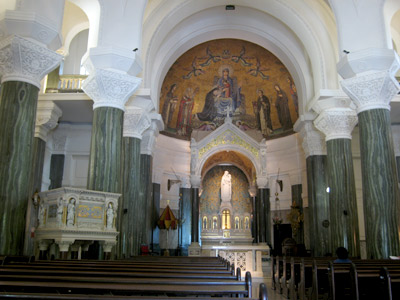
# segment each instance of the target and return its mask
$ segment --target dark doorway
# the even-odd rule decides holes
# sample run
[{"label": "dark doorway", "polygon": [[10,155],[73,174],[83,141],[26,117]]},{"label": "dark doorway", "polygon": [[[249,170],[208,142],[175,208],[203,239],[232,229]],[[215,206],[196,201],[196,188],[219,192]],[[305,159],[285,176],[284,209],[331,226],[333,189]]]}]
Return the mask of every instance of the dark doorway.
[{"label": "dark doorway", "polygon": [[284,239],[293,237],[292,236],[292,229],[290,224],[274,224],[273,229],[274,227],[274,255],[277,255],[282,256],[282,243]]}]

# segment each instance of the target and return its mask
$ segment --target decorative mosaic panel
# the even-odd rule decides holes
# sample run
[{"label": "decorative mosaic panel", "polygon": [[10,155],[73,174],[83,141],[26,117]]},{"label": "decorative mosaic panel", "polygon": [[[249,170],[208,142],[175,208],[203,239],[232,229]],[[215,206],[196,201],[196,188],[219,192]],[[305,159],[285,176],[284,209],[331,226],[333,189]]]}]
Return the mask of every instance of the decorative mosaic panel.
[{"label": "decorative mosaic panel", "polygon": [[80,205],[79,204],[78,211],[78,217],[85,218],[97,219],[101,219],[103,216],[103,208],[98,206]]}]

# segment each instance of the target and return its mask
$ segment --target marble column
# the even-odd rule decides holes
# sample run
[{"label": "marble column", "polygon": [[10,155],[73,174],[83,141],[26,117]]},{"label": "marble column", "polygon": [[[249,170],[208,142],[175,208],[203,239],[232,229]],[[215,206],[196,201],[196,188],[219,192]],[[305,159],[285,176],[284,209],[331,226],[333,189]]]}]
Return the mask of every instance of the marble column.
[{"label": "marble column", "polygon": [[191,201],[192,205],[191,218],[191,243],[188,250],[190,256],[200,256],[201,250],[199,244],[199,190],[201,183],[201,177],[198,175],[194,175],[192,174],[190,179],[191,187]]},{"label": "marble column", "polygon": [[304,121],[300,123],[296,123],[295,130],[300,133],[303,140],[302,144],[306,157],[307,180],[310,229],[310,245],[313,256],[323,256],[328,253],[331,253],[330,238],[329,194],[327,192],[328,183],[327,168],[326,145],[322,135],[314,126],[311,121]]},{"label": "marble column", "polygon": [[189,178],[181,178],[182,181],[180,189],[180,215],[179,219],[181,220],[180,227],[180,242],[179,242],[181,250],[181,256],[188,256],[188,248],[191,243],[191,235],[192,213],[192,208],[191,195],[190,182]]},{"label": "marble column", "polygon": [[252,212],[251,225],[251,229],[253,241],[253,243],[258,243],[258,234],[257,230],[258,228],[257,224],[258,224],[257,210],[256,205],[257,187],[253,185],[249,189],[249,194],[251,197]]},{"label": "marble column", "polygon": [[[56,104],[52,101],[38,101],[35,130],[33,148],[33,156],[31,172],[31,179],[32,185],[30,188],[30,195],[41,191],[44,160],[46,145],[49,132],[55,128],[58,124],[58,121],[62,114],[62,112]],[[37,225],[37,204],[35,204],[31,201],[28,201],[28,204],[26,216],[25,235],[24,248],[24,255],[34,255],[34,249],[33,245],[32,232]]]},{"label": "marble column", "polygon": [[[269,195],[269,190],[267,187],[268,183],[268,179],[265,177],[258,177],[257,180],[257,185],[258,189],[256,201],[256,208],[258,212],[257,215],[258,223],[257,221],[258,227],[257,231],[258,233],[258,243],[260,244],[271,243],[270,237],[271,225],[270,223],[271,221]],[[269,240],[266,240],[268,236]]]},{"label": "marble column", "polygon": [[[143,188],[141,184],[148,181],[149,174],[142,173],[150,170],[141,169],[141,141],[143,132],[150,126],[151,122],[147,114],[143,109],[134,107],[128,107],[125,114],[124,123],[123,156],[124,160],[123,175],[123,185],[122,208],[120,212],[121,219],[119,228],[122,244],[120,242],[118,254],[120,258],[127,258],[140,254],[140,246],[145,240],[146,204],[146,200],[143,194]],[[147,180],[143,180],[145,176]]]},{"label": "marble column", "polygon": [[143,197],[143,201],[146,205],[145,219],[145,225],[143,228],[144,243],[150,246],[152,243],[153,235],[153,231],[158,218],[153,215],[154,210],[153,193],[153,186],[152,182],[153,176],[152,172],[153,168],[153,160],[155,144],[159,131],[163,129],[162,119],[160,114],[152,113],[149,116],[151,120],[151,125],[143,132],[141,143],[141,147],[140,168],[142,173],[140,187],[141,185],[140,197]]},{"label": "marble column", "polygon": [[0,62],[0,72],[2,76],[2,82],[0,100],[0,121],[2,125],[0,131],[0,220],[0,253],[7,255],[21,255],[23,250],[25,223],[28,201],[31,197],[31,172],[34,146],[34,129],[40,80],[60,63],[62,57],[49,49],[30,40],[19,36],[12,35],[0,41]]},{"label": "marble column", "polygon": [[64,170],[65,155],[63,154],[52,154],[51,158],[50,167],[50,184],[48,188],[49,190],[58,188],[62,187],[63,174]]},{"label": "marble column", "polygon": [[400,184],[400,125],[392,125],[392,134],[393,138],[394,150],[396,160],[397,172],[398,177],[398,181]]},{"label": "marble column", "polygon": [[[400,255],[399,228],[398,216],[399,208],[399,194],[396,163],[394,151],[390,117],[390,102],[399,90],[399,85],[394,76],[400,65],[399,56],[391,49],[368,49],[349,54],[338,63],[339,74],[345,79],[341,82],[343,89],[350,97],[357,107],[358,120],[360,136],[360,145],[363,197],[366,235],[367,257],[376,259],[387,258],[392,255]],[[364,68],[360,67],[361,61]]]},{"label": "marble column", "polygon": [[[161,186],[160,181],[156,182],[153,182],[153,205],[152,220],[154,220],[152,235],[151,246],[152,252],[155,253],[160,254],[161,252],[159,237],[160,233],[160,229],[156,225],[156,223],[160,215],[160,208],[161,190]],[[160,173],[161,175],[161,170]]]},{"label": "marble column", "polygon": [[[325,109],[319,114],[318,118],[314,121],[315,127],[325,134],[325,138],[327,145],[327,160],[329,192],[331,230],[331,251],[333,254],[338,247],[344,247],[349,250],[349,255],[353,257],[360,257],[360,252],[358,219],[356,195],[351,145],[351,133],[357,123],[357,116],[355,111],[347,105],[340,107],[337,106]],[[343,104],[349,101],[347,99],[342,99]]]},{"label": "marble column", "polygon": [[[303,204],[302,193],[302,186],[301,179],[302,179],[300,174],[290,174],[291,187],[292,197],[292,205],[294,209],[298,209],[299,214],[304,218]],[[292,230],[294,239],[296,240],[297,244],[304,244],[304,221],[300,221],[297,231]]]}]

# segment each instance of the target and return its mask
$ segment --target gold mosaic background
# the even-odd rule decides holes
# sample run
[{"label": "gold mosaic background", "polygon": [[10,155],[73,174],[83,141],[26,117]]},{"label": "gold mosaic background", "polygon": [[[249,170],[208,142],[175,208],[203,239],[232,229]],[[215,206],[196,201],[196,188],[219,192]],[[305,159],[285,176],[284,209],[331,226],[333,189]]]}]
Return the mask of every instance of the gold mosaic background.
[{"label": "gold mosaic background", "polygon": [[[189,139],[192,130],[213,130],[223,123],[224,117],[218,117],[200,120],[197,116],[203,111],[207,94],[218,85],[218,81],[223,75],[223,69],[229,69],[229,75],[237,92],[237,106],[232,116],[234,124],[243,130],[262,130],[260,122],[257,122],[255,107],[257,103],[258,95],[257,91],[261,89],[270,102],[270,117],[265,118],[271,128],[262,132],[266,139],[293,133],[292,127],[284,126],[282,120],[288,120],[286,112],[280,121],[277,105],[277,92],[274,85],[278,85],[286,96],[288,110],[290,114],[289,125],[294,124],[298,117],[298,102],[294,84],[288,71],[278,58],[265,49],[255,44],[246,41],[234,39],[220,39],[210,41],[196,46],[185,53],[172,65],[165,78],[160,92],[160,112],[163,116],[165,127],[164,134],[183,139]],[[186,107],[186,115],[178,113],[185,94],[190,94],[193,101],[192,106]],[[182,128],[183,115],[185,115],[187,127]],[[174,105],[167,106],[172,98]],[[171,93],[171,87],[176,86]]]}]

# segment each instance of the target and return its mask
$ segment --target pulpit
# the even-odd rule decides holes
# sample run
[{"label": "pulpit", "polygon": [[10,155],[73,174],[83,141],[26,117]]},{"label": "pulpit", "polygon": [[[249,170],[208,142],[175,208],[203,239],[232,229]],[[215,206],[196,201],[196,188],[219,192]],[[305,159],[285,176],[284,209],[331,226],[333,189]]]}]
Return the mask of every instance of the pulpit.
[{"label": "pulpit", "polygon": [[81,251],[81,249],[87,250],[90,244],[97,240],[103,247],[104,252],[110,253],[117,240],[116,240],[118,233],[116,229],[118,201],[120,194],[103,192],[76,188],[64,187],[56,189],[50,190],[39,193],[39,204],[38,226],[35,232],[35,242],[41,251],[47,250],[50,245],[54,243],[58,246],[63,258],[65,258],[68,251]]}]

